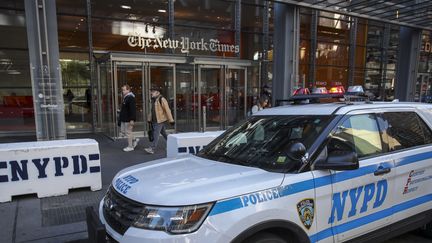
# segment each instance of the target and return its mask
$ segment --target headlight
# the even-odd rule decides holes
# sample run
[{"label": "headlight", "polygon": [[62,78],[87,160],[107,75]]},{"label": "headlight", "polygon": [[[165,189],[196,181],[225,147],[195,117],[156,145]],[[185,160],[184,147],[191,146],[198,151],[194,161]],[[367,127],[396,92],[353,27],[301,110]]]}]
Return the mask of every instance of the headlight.
[{"label": "headlight", "polygon": [[167,232],[175,234],[186,233],[190,233],[196,231],[200,226],[204,220],[207,216],[213,204],[209,203],[210,204],[204,204],[192,206],[176,207],[165,207],[145,206],[143,210],[139,214],[136,218],[133,224],[134,227],[145,229],[166,231]]}]

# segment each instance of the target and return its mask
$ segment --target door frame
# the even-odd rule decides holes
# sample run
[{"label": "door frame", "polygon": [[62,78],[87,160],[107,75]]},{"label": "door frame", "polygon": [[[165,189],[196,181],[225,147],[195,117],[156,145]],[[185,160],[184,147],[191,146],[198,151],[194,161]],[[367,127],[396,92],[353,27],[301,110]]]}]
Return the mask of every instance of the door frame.
[{"label": "door frame", "polygon": [[[116,124],[116,112],[119,107],[118,100],[119,98],[117,68],[119,63],[128,65],[128,64],[136,66],[141,65],[142,78],[141,82],[143,91],[143,101],[147,103],[143,105],[143,120],[144,122],[148,109],[147,99],[148,95],[146,91],[150,88],[150,68],[160,66],[164,67],[169,66],[173,68],[173,88],[174,100],[173,115],[175,120],[177,117],[177,88],[176,65],[181,64],[192,65],[194,70],[191,84],[191,88],[198,88],[191,92],[199,97],[201,93],[201,89],[199,81],[201,80],[201,69],[208,67],[214,67],[218,66],[221,70],[221,80],[223,81],[221,85],[220,112],[224,120],[221,124],[220,129],[226,129],[226,112],[226,95],[227,73],[230,69],[240,69],[244,70],[244,113],[246,116],[247,110],[247,99],[248,71],[254,61],[233,58],[211,57],[201,57],[179,56],[164,54],[135,54],[129,53],[109,52],[105,57],[106,62],[110,63],[111,77],[111,86],[113,89],[110,94],[115,104],[112,104],[112,123]],[[202,112],[201,99],[198,97],[199,109],[198,115],[195,113],[193,119],[198,119],[198,130],[202,131],[203,126],[202,121]],[[109,135],[117,138],[120,129],[114,124],[114,134]],[[148,126],[145,121],[144,130]],[[98,79],[98,84],[102,81]],[[175,130],[177,129],[177,125],[175,125]]]},{"label": "door frame", "polygon": [[[252,66],[252,61],[239,59],[218,58],[202,57],[195,57],[193,63],[193,64],[197,65],[197,79],[194,80],[195,85],[200,83],[201,79],[201,69],[215,69],[219,68],[221,71],[220,78],[222,82],[221,88],[220,101],[221,106],[220,111],[221,121],[219,127],[221,129],[225,129],[228,127],[227,116],[227,100],[226,96],[227,78],[227,74],[230,69],[244,70],[244,86],[243,90],[244,96],[244,114],[246,117],[247,109],[247,91],[248,77],[247,73],[248,69]],[[198,128],[201,132],[204,130],[202,107],[201,103],[201,99],[199,97],[198,102]],[[198,85],[198,97],[202,96],[201,95],[201,87],[202,86]]]}]

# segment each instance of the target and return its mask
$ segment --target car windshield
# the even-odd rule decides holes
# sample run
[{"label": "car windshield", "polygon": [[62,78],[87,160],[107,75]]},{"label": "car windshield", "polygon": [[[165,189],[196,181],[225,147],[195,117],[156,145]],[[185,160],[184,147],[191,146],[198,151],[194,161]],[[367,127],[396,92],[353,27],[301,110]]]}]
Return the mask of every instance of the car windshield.
[{"label": "car windshield", "polygon": [[295,142],[301,142],[308,149],[330,120],[332,116],[316,116],[297,115],[293,116],[259,116],[253,117],[242,123],[230,129],[213,141],[197,154],[200,157],[223,162],[261,168],[268,171],[277,172],[293,172],[297,170],[297,164],[289,156],[287,152],[290,145]]}]

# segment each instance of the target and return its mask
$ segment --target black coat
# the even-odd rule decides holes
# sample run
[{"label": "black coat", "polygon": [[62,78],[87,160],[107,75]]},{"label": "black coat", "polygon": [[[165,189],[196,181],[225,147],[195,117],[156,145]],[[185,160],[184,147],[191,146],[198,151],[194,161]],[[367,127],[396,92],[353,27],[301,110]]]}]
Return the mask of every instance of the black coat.
[{"label": "black coat", "polygon": [[136,121],[136,104],[135,97],[132,95],[128,95],[123,98],[123,100],[119,117],[120,122],[130,122],[131,120]]}]

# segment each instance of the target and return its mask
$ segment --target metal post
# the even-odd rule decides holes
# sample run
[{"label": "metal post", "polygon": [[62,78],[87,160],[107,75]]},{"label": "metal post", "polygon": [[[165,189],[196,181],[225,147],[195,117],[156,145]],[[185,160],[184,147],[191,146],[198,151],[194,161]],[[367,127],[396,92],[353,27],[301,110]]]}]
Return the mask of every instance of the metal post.
[{"label": "metal post", "polygon": [[[168,0],[168,36],[172,41],[174,38],[175,33],[174,30],[174,0]],[[169,49],[170,54],[171,53],[174,53],[174,49]]]},{"label": "metal post", "polygon": [[25,8],[30,67],[33,92],[33,99],[35,112],[36,134],[38,140],[53,140],[66,138],[66,133],[64,111],[63,90],[61,78],[61,69],[59,63],[59,57],[56,6],[55,0],[25,0]]},{"label": "metal post", "polygon": [[399,35],[399,47],[398,60],[396,72],[396,77],[395,98],[404,101],[414,101],[415,89],[418,71],[418,65],[420,52],[421,42],[421,36],[422,30],[405,27],[401,27]]},{"label": "metal post", "polygon": [[206,106],[202,106],[202,110],[203,114],[202,112],[203,116],[202,114],[203,118],[203,127],[202,131],[205,132],[206,132]]},{"label": "metal post", "polygon": [[348,86],[350,86],[354,85],[354,81],[355,63],[356,43],[357,37],[357,31],[358,21],[356,17],[351,17],[350,28],[350,36],[349,55],[349,59],[348,78]]},{"label": "metal post", "polygon": [[298,61],[299,57],[298,53],[299,31],[299,8],[295,6],[279,3],[274,3],[275,9],[275,31],[274,40],[275,44],[274,49],[278,51],[274,53],[274,72],[273,70],[274,77],[272,87],[273,92],[272,103],[273,107],[276,103],[276,100],[281,99],[288,99],[292,93],[294,84],[298,77]]},{"label": "metal post", "polygon": [[[235,3],[235,19],[235,44],[236,46],[240,46],[241,30],[241,0],[236,0]],[[236,55],[238,57],[240,56],[240,52],[237,52]]]},{"label": "metal post", "polygon": [[[93,55],[92,27],[91,8],[91,0],[87,0],[87,6],[86,10],[87,18],[87,25],[88,41],[89,53],[90,75],[90,94],[91,99],[90,108],[92,112],[92,124],[93,132],[97,131],[96,130],[97,114],[96,107],[93,101],[94,99],[95,101],[94,96],[100,88],[95,85],[97,81],[95,78],[97,75],[95,72],[95,63]],[[98,97],[99,100],[101,100],[101,97]]]},{"label": "metal post", "polygon": [[382,52],[381,71],[381,77],[379,89],[379,93],[381,97],[381,100],[385,101],[385,90],[386,78],[387,70],[388,54],[388,50],[390,38],[390,29],[391,29],[389,24],[385,24],[384,29],[384,34],[382,40]]},{"label": "metal post", "polygon": [[312,14],[310,28],[310,42],[309,63],[309,75],[308,80],[309,78],[309,84],[307,85],[311,85],[314,86],[316,81],[316,61],[317,41],[317,30],[319,15],[319,11],[317,10],[312,10]]},{"label": "metal post", "polygon": [[263,27],[262,31],[263,31],[262,52],[262,60],[261,65],[262,63],[261,74],[261,83],[266,84],[268,83],[268,59],[269,39],[269,10],[268,12],[269,6],[269,1],[265,1],[265,4],[262,10],[263,10]]}]

